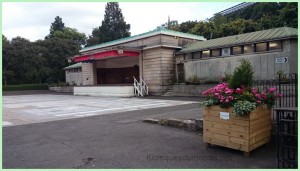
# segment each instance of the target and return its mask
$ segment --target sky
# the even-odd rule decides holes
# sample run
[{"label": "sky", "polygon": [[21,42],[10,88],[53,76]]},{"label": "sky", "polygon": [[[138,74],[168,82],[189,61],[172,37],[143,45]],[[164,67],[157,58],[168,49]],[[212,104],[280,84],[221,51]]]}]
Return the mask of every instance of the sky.
[{"label": "sky", "polygon": [[[34,42],[39,39],[44,39],[45,36],[49,34],[50,26],[53,23],[56,16],[60,16],[65,24],[66,27],[76,28],[78,31],[87,35],[91,35],[93,28],[99,27],[104,17],[105,6],[106,2],[3,2],[2,7],[2,33],[10,40],[15,37],[20,36]],[[167,22],[169,15],[171,20],[177,20],[179,23],[190,20],[204,20],[211,17],[216,13],[238,4],[241,2],[159,2],[120,2],[119,4],[126,22],[131,25],[130,31],[132,35],[140,34],[154,29],[160,25]]]}]

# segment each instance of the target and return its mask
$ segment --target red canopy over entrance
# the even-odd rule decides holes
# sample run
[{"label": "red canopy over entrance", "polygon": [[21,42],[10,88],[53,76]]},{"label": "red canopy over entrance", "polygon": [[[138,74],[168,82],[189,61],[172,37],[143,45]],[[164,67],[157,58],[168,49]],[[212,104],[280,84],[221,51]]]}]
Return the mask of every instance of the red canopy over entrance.
[{"label": "red canopy over entrance", "polygon": [[80,56],[74,58],[74,61],[77,62],[81,62],[93,60],[102,59],[108,57],[123,57],[121,56],[134,57],[139,56],[139,52],[131,51],[123,51],[113,50],[109,50],[111,51],[100,52],[92,54]]}]

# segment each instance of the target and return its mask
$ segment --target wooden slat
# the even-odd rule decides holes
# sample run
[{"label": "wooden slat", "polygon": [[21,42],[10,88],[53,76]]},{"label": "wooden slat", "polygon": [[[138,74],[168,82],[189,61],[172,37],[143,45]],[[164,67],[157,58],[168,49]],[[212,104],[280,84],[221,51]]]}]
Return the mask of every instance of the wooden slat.
[{"label": "wooden slat", "polygon": [[203,115],[203,119],[209,121],[228,124],[234,125],[245,126],[249,126],[249,121],[241,120],[236,120],[232,119],[226,120],[221,119],[218,117],[211,116],[207,115]]},{"label": "wooden slat", "polygon": [[245,133],[237,132],[236,130],[232,129],[226,129],[222,128],[222,129],[215,128],[212,126],[205,126],[204,130],[208,132],[214,133],[217,132],[223,135],[226,135],[232,137],[247,139],[249,139],[249,134]]}]

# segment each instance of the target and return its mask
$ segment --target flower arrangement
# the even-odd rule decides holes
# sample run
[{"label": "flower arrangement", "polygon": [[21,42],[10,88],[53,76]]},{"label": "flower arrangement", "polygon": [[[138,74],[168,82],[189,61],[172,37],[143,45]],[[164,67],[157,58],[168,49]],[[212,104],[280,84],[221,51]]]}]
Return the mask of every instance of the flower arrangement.
[{"label": "flower arrangement", "polygon": [[[228,83],[221,83],[214,87],[209,89],[202,93],[202,94],[206,96],[206,100],[200,104],[206,106],[218,105],[223,108],[233,107],[236,114],[241,116],[249,114],[252,111],[259,106],[265,106],[270,108],[274,105],[277,98],[281,97],[281,94],[276,94],[276,88],[269,88],[264,91],[260,91],[260,90],[256,88],[252,88],[252,80],[253,76],[252,67],[249,61],[245,60],[242,60],[241,66],[236,69],[233,75]],[[244,79],[246,78],[250,78],[250,81]],[[248,71],[246,73],[242,71]]]}]

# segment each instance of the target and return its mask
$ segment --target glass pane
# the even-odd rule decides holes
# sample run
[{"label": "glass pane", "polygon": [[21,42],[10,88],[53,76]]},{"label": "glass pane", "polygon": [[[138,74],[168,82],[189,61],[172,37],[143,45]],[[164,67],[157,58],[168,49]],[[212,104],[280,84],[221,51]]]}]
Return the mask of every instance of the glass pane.
[{"label": "glass pane", "polygon": [[242,47],[240,46],[236,46],[234,47],[233,48],[233,55],[240,54],[242,53]]},{"label": "glass pane", "polygon": [[253,53],[254,51],[254,45],[253,44],[251,45],[244,45],[244,53]]},{"label": "glass pane", "polygon": [[193,59],[200,59],[200,52],[194,52],[193,55]]},{"label": "glass pane", "polygon": [[260,52],[267,51],[267,43],[260,43],[256,44],[256,52]]},{"label": "glass pane", "polygon": [[208,50],[206,51],[202,51],[202,58],[205,58],[210,57],[210,51]]},{"label": "glass pane", "polygon": [[219,49],[215,49],[213,50],[212,51],[212,57],[216,57],[220,56],[220,50]]},{"label": "glass pane", "polygon": [[281,49],[281,42],[279,41],[275,41],[273,42],[269,42],[269,50],[274,50]]}]

